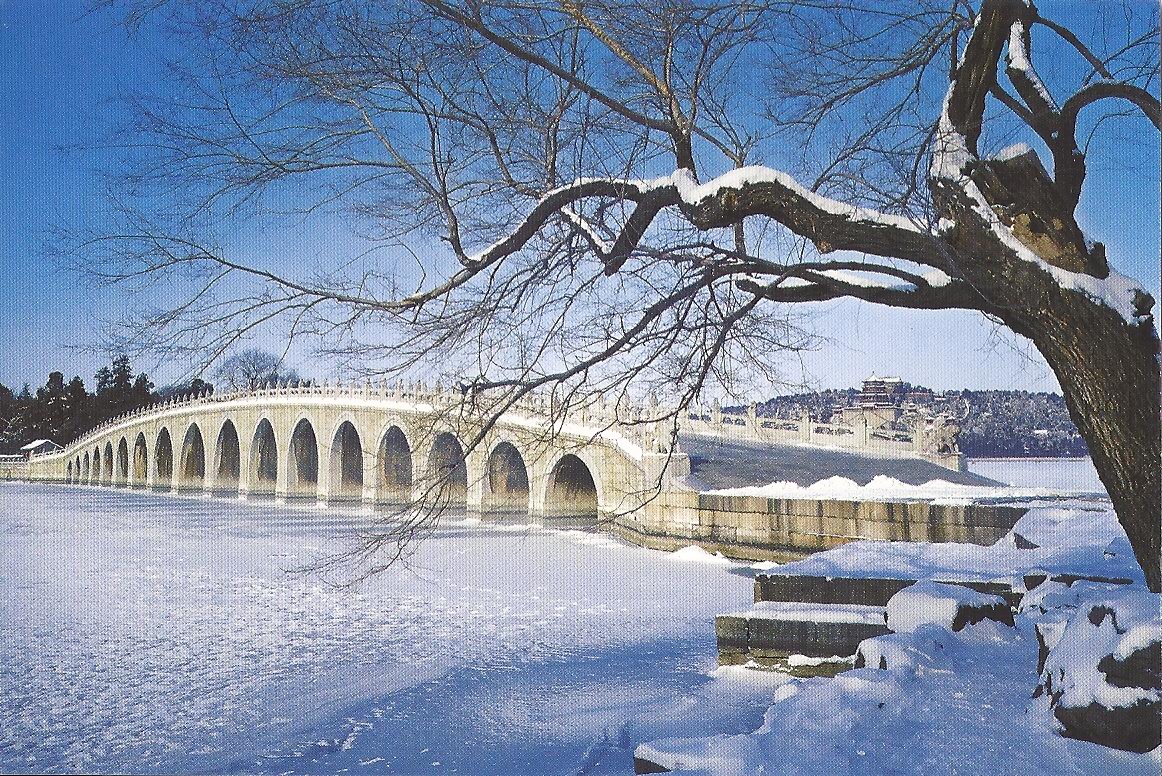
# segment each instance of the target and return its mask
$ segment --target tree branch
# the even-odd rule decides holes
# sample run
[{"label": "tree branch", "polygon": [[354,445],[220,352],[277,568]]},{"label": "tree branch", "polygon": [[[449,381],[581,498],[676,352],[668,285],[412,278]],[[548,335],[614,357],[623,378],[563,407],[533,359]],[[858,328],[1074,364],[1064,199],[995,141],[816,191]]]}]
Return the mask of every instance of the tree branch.
[{"label": "tree branch", "polygon": [[1127,100],[1139,108],[1158,130],[1162,130],[1162,104],[1146,90],[1132,84],[1121,82],[1100,81],[1091,84],[1083,88],[1066,101],[1061,110],[1063,130],[1068,129],[1071,135],[1075,129],[1077,117],[1080,111],[1089,105],[1102,99],[1115,98]]}]

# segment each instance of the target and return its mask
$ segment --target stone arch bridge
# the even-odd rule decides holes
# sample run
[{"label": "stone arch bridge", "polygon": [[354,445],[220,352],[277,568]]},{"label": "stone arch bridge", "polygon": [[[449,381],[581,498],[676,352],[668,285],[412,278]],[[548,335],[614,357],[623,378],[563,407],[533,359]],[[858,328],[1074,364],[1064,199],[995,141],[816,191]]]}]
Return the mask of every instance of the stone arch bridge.
[{"label": "stone arch bridge", "polygon": [[[33,456],[16,471],[0,467],[0,479],[18,477],[35,481],[222,496],[400,508],[431,496],[468,512],[603,525],[633,542],[665,550],[693,544],[736,557],[784,561],[857,539],[993,543],[1005,535],[1025,510],[1001,505],[926,503],[918,500],[854,501],[829,498],[771,498],[700,491],[691,486],[700,476],[690,463],[706,458],[669,449],[669,429],[649,420],[658,408],[613,408],[598,401],[561,421],[544,399],[527,398],[488,425],[454,390],[364,384],[360,386],[286,386],[165,401],[106,422],[60,451]],[[804,451],[829,457],[849,470],[854,457],[814,443],[815,423],[793,432],[710,422],[696,413],[681,420],[695,447],[710,439],[728,457],[719,468],[741,471],[764,455],[789,463]],[[907,465],[920,480],[949,477],[970,483],[975,476],[938,466],[910,445],[876,446],[864,439],[866,477],[890,465]],[[779,447],[787,432],[797,437],[798,448]],[[805,473],[825,476],[814,460]]]},{"label": "stone arch bridge", "polygon": [[35,456],[29,462],[29,479],[65,483],[187,493],[339,503],[400,506],[432,493],[470,511],[515,514],[600,518],[635,511],[657,489],[665,471],[681,476],[685,456],[658,452],[645,436],[646,426],[636,433],[612,428],[612,413],[602,406],[555,427],[545,405],[531,399],[506,412],[473,447],[468,443],[482,432],[482,416],[465,411],[458,391],[365,385],[285,387],[170,400],[108,421],[58,452]]}]

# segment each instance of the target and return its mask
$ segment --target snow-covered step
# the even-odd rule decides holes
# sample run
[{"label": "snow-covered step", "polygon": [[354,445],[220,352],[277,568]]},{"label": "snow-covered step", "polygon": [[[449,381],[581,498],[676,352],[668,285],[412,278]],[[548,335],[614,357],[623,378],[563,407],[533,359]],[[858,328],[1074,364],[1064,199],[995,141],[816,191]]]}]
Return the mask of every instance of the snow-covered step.
[{"label": "snow-covered step", "polygon": [[[855,604],[883,607],[898,592],[916,583],[916,579],[861,577],[833,577],[791,574],[768,574],[756,576],[754,586],[754,601],[759,602],[799,602],[815,604]],[[938,581],[959,585],[983,593],[1002,596],[1012,607],[1018,603],[1023,591],[1014,591],[1009,583],[997,581],[968,581],[949,579],[942,579]]]},{"label": "snow-covered step", "polygon": [[728,662],[734,657],[744,656],[756,658],[782,658],[791,653],[813,656],[846,656],[854,654],[862,640],[888,633],[885,607],[854,604],[821,604],[794,602],[759,602],[747,611],[716,616],[716,637],[720,656]]}]

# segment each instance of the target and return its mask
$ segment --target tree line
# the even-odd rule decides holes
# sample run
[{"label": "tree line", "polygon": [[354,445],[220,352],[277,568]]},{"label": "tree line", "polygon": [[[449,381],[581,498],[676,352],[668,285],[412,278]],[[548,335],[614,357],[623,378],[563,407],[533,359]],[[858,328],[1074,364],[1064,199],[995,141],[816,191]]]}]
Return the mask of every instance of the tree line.
[{"label": "tree line", "polygon": [[[44,385],[33,391],[27,382],[18,393],[0,383],[0,454],[12,454],[31,441],[46,438],[63,446],[105,421],[124,413],[168,398],[214,391],[215,385],[200,377],[158,389],[146,372],[135,372],[128,355],[120,354],[94,373],[95,390],[91,392],[78,374],[66,382],[63,371],[51,371]],[[267,383],[300,380],[297,372],[282,365],[281,358],[257,349],[247,349],[224,359],[212,376],[223,390],[253,389]]]}]

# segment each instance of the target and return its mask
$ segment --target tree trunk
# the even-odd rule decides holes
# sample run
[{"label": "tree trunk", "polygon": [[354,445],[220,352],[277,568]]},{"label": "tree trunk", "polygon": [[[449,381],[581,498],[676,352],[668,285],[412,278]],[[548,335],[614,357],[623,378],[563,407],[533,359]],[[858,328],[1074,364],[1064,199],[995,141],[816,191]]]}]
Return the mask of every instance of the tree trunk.
[{"label": "tree trunk", "polygon": [[1096,469],[1107,490],[1119,520],[1125,530],[1151,590],[1161,591],[1160,558],[1162,551],[1162,425],[1160,421],[1159,342],[1151,325],[1130,326],[1115,311],[1071,293],[1063,293],[1067,306],[1048,311],[1028,322],[1032,339],[1059,379],[1071,416],[1088,445]]},{"label": "tree trunk", "polygon": [[[937,179],[933,189],[945,212],[958,223],[952,242],[963,258],[958,262],[965,277],[981,294],[981,310],[996,316],[1016,332],[1030,338],[1056,374],[1072,418],[1087,443],[1094,463],[1152,591],[1161,591],[1160,558],[1162,535],[1162,415],[1160,409],[1159,340],[1150,311],[1155,301],[1144,293],[1134,301],[1142,320],[1133,325],[1113,309],[1080,291],[1064,287],[1046,268],[1016,253],[996,238],[993,228],[974,208],[974,199],[964,190]],[[1062,200],[1035,156],[1031,152],[1005,160],[982,160],[973,165],[971,176],[997,215],[1017,240],[1047,263],[1076,274],[1105,279],[1110,274],[1103,245],[1087,245],[1068,204]]]}]

